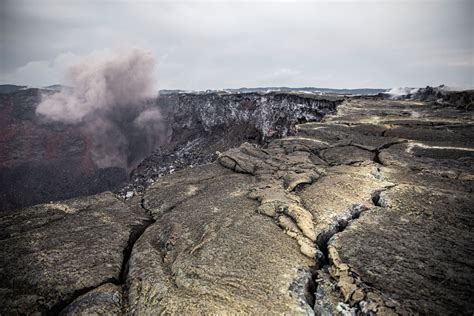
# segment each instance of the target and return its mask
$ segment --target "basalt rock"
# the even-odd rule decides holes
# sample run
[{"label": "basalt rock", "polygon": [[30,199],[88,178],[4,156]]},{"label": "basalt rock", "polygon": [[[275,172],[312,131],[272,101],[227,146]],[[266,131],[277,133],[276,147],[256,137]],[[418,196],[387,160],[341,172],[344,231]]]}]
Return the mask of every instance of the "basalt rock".
[{"label": "basalt rock", "polygon": [[[307,122],[296,126],[294,135],[272,140],[263,145],[245,143],[219,153],[215,162],[183,169],[153,180],[151,184],[123,202],[109,195],[55,203],[55,207],[37,206],[3,217],[2,261],[2,313],[21,311],[60,312],[66,313],[108,311],[119,314],[290,314],[313,315],[473,314],[474,236],[472,185],[474,177],[472,154],[474,149],[473,114],[456,108],[423,102],[352,98],[339,105],[337,114],[328,115],[320,122]],[[84,236],[76,233],[75,227],[100,238],[88,241],[92,246],[85,247]],[[79,262],[77,258],[85,258],[92,248],[92,257]],[[65,249],[66,245],[76,245],[71,252]],[[39,253],[42,260],[30,260]],[[134,224],[141,227],[132,234]]]},{"label": "basalt rock", "polygon": [[124,259],[124,251],[135,233],[148,224],[150,219],[143,211],[131,208],[111,193],[107,192],[99,195],[34,206],[29,208],[5,212],[0,217],[1,238],[0,243],[0,313],[5,314],[30,314],[34,312],[58,312],[78,296],[105,283],[120,283],[120,276]]},{"label": "basalt rock", "polygon": [[318,121],[328,113],[334,113],[337,105],[344,99],[336,96],[322,96],[288,93],[211,93],[193,94],[177,93],[160,96],[158,103],[159,107],[165,115],[165,121],[168,127],[169,134],[167,142],[143,161],[131,174],[130,184],[119,191],[122,196],[133,195],[141,192],[160,177],[186,167],[209,163],[215,160],[220,153],[246,142],[263,145],[271,140],[295,134],[297,124],[308,121]]}]

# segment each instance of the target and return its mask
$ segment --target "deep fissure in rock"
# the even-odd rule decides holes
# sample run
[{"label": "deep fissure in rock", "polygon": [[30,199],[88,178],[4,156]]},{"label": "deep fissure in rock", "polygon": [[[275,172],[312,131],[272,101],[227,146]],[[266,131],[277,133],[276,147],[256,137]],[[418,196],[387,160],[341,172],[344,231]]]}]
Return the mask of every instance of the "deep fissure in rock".
[{"label": "deep fissure in rock", "polygon": [[143,225],[137,225],[131,232],[126,246],[123,251],[123,259],[119,279],[120,284],[125,284],[126,280],[126,276],[129,268],[128,263],[134,246],[136,242],[149,226],[156,222],[151,218],[145,221]]},{"label": "deep fissure in rock", "polygon": [[[140,203],[140,206],[150,217],[140,225],[136,225],[131,229],[128,241],[123,251],[123,257],[118,280],[115,276],[97,285],[74,291],[69,299],[62,300],[56,304],[50,309],[44,312],[48,315],[58,315],[79,297],[91,291],[96,289],[105,284],[110,283],[115,285],[124,287],[124,292],[126,292],[126,278],[129,267],[128,265],[135,243],[143,234],[149,226],[150,226],[157,221],[152,218],[148,209],[143,206],[144,200],[143,198]],[[122,299],[126,300],[126,294]]]},{"label": "deep fissure in rock", "polygon": [[371,199],[374,205],[380,207],[382,207],[381,193],[385,190],[377,190],[372,194]]},{"label": "deep fissure in rock", "polygon": [[[320,271],[331,266],[331,263],[329,257],[328,244],[332,237],[339,233],[344,231],[353,221],[358,219],[362,213],[371,209],[364,205],[358,204],[354,204],[349,208],[347,213],[335,219],[333,223],[329,225],[328,229],[322,233],[317,236],[316,242],[318,249],[323,253],[323,257],[318,260],[317,265],[318,269],[313,271],[312,280],[314,286],[314,290],[312,293],[313,308],[315,306],[317,299],[316,294],[319,286],[318,281],[318,275]],[[378,194],[386,189],[381,189]]]},{"label": "deep fissure in rock", "polygon": [[[317,299],[316,294],[318,287],[318,276],[319,272],[326,268],[329,268],[332,264],[330,261],[328,253],[329,252],[328,247],[329,242],[333,236],[344,231],[353,221],[358,219],[362,213],[373,208],[358,204],[354,204],[349,208],[348,213],[338,218],[330,225],[326,231],[318,235],[316,242],[317,246],[324,256],[317,264],[318,270],[314,271],[313,276],[314,289],[313,296],[315,305]],[[394,185],[375,190],[371,195],[371,201],[375,207],[383,207],[383,198],[381,197],[381,193],[395,186]]]},{"label": "deep fissure in rock", "polygon": [[361,213],[369,209],[365,205],[355,204],[348,209],[348,213],[335,219],[335,221],[329,226],[327,230],[317,236],[316,243],[320,251],[325,255],[319,264],[320,268],[328,264],[329,264],[328,251],[328,243],[331,238],[338,233],[344,231],[349,224],[354,220],[360,217]]},{"label": "deep fissure in rock", "polygon": [[380,149],[376,149],[374,152],[374,153],[373,161],[378,164],[383,165],[382,161],[381,161],[379,156],[381,152],[381,150]]}]

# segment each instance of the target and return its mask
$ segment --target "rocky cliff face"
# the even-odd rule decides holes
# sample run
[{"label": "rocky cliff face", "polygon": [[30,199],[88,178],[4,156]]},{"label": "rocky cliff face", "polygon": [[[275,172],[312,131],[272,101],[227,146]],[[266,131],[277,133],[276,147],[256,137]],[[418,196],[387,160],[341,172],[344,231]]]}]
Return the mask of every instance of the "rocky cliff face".
[{"label": "rocky cliff face", "polygon": [[130,196],[142,191],[161,176],[189,166],[199,165],[212,162],[217,158],[218,153],[239,145],[245,141],[258,144],[264,144],[272,139],[293,135],[297,124],[308,121],[318,121],[328,113],[334,113],[337,105],[343,100],[339,97],[303,95],[284,93],[269,93],[265,94],[255,93],[236,94],[218,93],[208,93],[204,94],[170,94],[160,97],[158,104],[163,114],[167,133],[166,142],[142,162],[137,167],[131,174],[130,184],[120,190],[122,196]]},{"label": "rocky cliff face", "polygon": [[[268,139],[287,135],[299,121],[318,120],[327,113],[335,110],[338,99],[319,99],[315,97],[305,97],[289,94],[275,94],[261,95],[256,93],[244,94],[173,94],[160,97],[148,106],[160,108],[162,118],[160,133],[151,134],[133,124],[133,111],[118,119],[116,128],[124,134],[120,150],[127,155],[128,166],[100,168],[94,161],[96,132],[81,124],[65,124],[48,121],[36,115],[35,110],[41,99],[41,94],[56,92],[36,89],[26,89],[0,95],[0,121],[1,125],[0,152],[0,209],[12,209],[48,201],[95,193],[116,188],[128,180],[128,173],[133,170],[132,184],[121,190],[124,194],[141,190],[158,177],[183,167],[210,162],[216,158],[216,151],[228,149],[244,141],[263,142]],[[151,153],[152,145],[158,147],[156,152],[136,168],[137,163]]]},{"label": "rocky cliff face", "polygon": [[471,112],[425,102],[363,99],[348,99],[339,106],[337,114],[327,116],[320,122],[306,122],[296,126],[294,135],[271,140],[262,146],[246,143],[220,153],[217,162],[183,169],[162,177],[126,201],[110,193],[40,205],[0,215],[0,267],[0,312],[4,314],[42,312],[69,314],[92,313],[135,314],[285,314],[312,315],[473,314],[473,302],[474,205],[472,197],[474,173],[474,117]]}]

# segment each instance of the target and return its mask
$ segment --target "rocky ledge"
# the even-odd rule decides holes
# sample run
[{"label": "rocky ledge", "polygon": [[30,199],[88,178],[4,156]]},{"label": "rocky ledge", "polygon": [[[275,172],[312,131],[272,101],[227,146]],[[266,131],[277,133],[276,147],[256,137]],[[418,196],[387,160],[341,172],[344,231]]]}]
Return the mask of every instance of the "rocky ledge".
[{"label": "rocky ledge", "polygon": [[297,125],[296,135],[270,141],[262,147],[247,143],[221,153],[216,162],[182,170],[160,178],[141,193],[125,201],[107,193],[6,212],[1,215],[0,314],[49,313],[74,314],[89,313],[138,314],[305,314],[309,315],[470,314],[474,312],[474,204],[472,194],[474,175],[474,118],[472,112],[462,112],[457,108],[412,101],[380,100],[359,98],[347,100],[339,106],[337,114],[326,116],[323,121]]}]

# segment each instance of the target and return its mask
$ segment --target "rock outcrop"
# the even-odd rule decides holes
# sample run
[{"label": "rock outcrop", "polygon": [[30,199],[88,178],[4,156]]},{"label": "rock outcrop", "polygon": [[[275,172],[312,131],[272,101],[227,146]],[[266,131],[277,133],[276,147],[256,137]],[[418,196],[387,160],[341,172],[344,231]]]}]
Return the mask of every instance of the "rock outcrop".
[{"label": "rock outcrop", "polygon": [[160,97],[158,104],[165,117],[168,134],[166,143],[159,148],[142,162],[137,167],[131,174],[130,183],[119,191],[122,196],[133,195],[141,192],[160,177],[186,167],[209,163],[215,160],[219,153],[238,146],[244,142],[249,142],[262,145],[273,139],[292,135],[296,132],[295,126],[300,123],[310,121],[318,121],[328,113],[334,113],[337,106],[344,98],[336,96],[321,96],[305,94],[285,93],[220,93],[182,94],[167,94]]},{"label": "rock outcrop", "polygon": [[337,114],[327,115],[322,122],[300,122],[293,135],[271,140],[264,146],[247,143],[220,153],[216,162],[184,169],[159,178],[142,191],[121,202],[110,193],[19,210],[1,216],[1,313],[27,312],[98,313],[105,311],[118,314],[304,314],[308,315],[473,314],[472,300],[474,285],[474,202],[472,196],[474,173],[474,115],[455,108],[420,102],[356,98],[347,100],[339,106]]},{"label": "rock outcrop", "polygon": [[393,99],[408,100],[413,100],[434,103],[439,105],[452,106],[456,107],[462,110],[474,110],[474,90],[461,90],[461,91],[452,89],[444,85],[441,85],[437,87],[426,86],[425,88],[403,88],[406,90],[406,94],[398,94],[392,95],[388,93],[379,93],[380,96],[388,97]]}]

